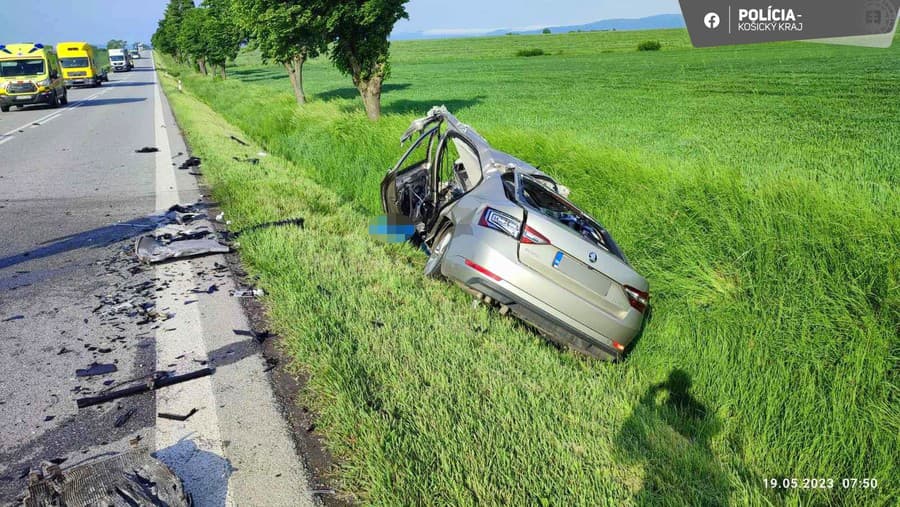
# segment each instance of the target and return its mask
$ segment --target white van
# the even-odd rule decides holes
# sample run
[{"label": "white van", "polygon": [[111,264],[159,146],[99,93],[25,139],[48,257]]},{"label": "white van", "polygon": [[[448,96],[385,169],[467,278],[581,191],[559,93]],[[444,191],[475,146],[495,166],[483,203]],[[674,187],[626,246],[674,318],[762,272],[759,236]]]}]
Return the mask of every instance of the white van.
[{"label": "white van", "polygon": [[108,51],[111,67],[114,72],[121,72],[133,70],[133,62],[127,49],[109,49]]}]

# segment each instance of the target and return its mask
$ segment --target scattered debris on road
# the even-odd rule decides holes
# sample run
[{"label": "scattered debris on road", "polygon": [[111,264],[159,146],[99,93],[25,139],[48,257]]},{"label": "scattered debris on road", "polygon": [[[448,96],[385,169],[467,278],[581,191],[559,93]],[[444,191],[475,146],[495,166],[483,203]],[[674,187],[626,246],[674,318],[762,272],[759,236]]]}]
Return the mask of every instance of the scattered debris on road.
[{"label": "scattered debris on road", "polygon": [[208,288],[204,290],[197,289],[193,289],[192,288],[191,293],[198,294],[212,294],[218,291],[219,290],[218,285],[214,284],[213,284],[208,287]]},{"label": "scattered debris on road", "polygon": [[116,364],[108,364],[92,363],[88,368],[76,370],[76,377],[84,377],[109,374],[118,371]]},{"label": "scattered debris on road", "polygon": [[233,135],[231,135],[230,138],[236,142],[244,146],[249,146],[249,144]]},{"label": "scattered debris on road", "polygon": [[8,318],[2,320],[2,322],[10,322],[12,321],[24,319],[24,315],[15,315]]},{"label": "scattered debris on road", "polygon": [[240,336],[245,336],[253,338],[256,341],[261,344],[265,342],[265,340],[272,336],[272,334],[269,330],[265,330],[261,332],[256,332],[252,330],[240,330],[234,329],[233,331],[235,335]]},{"label": "scattered debris on road", "polygon": [[182,170],[186,170],[195,167],[200,167],[202,160],[198,157],[191,156],[182,163],[178,168]]},{"label": "scattered debris on road", "polygon": [[135,408],[131,408],[117,417],[114,423],[114,428],[119,428],[125,425],[131,417],[135,414],[137,410]]},{"label": "scattered debris on road", "polygon": [[136,240],[134,250],[136,257],[143,263],[157,263],[167,260],[219,253],[227,253],[232,250],[229,246],[220,242],[217,238],[215,230],[206,213],[197,206],[173,205],[158,222],[158,228],[150,233],[142,236]]},{"label": "scattered debris on road", "polygon": [[265,292],[261,289],[257,288],[249,288],[247,289],[238,289],[230,291],[230,295],[233,297],[242,298],[252,298],[264,296]]},{"label": "scattered debris on road", "polygon": [[146,146],[139,149],[135,150],[136,153],[154,153],[159,151],[160,150],[156,147],[146,147]]},{"label": "scattered debris on road", "polygon": [[151,263],[157,263],[165,260],[190,257],[209,254],[230,252],[230,247],[212,239],[186,240],[175,241],[169,244],[165,244],[148,236],[142,236],[135,245],[135,253],[142,262]]},{"label": "scattered debris on road", "polygon": [[183,415],[174,414],[161,412],[158,415],[159,418],[178,421],[182,422],[185,421],[198,412],[198,408],[192,408],[187,414]]},{"label": "scattered debris on road", "polygon": [[161,462],[152,457],[147,449],[135,449],[122,454],[92,461],[63,470],[57,464],[46,462],[42,470],[35,470],[28,473],[29,483],[22,503],[24,507],[75,506],[90,505],[121,505],[144,506],[167,505],[173,507],[186,507],[191,504],[178,477]]},{"label": "scattered debris on road", "polygon": [[147,383],[130,387],[116,391],[112,391],[95,396],[80,398],[76,400],[77,408],[86,408],[124,397],[140,394],[203,377],[214,374],[214,368],[205,368],[196,371],[181,375],[172,375],[154,376]]}]

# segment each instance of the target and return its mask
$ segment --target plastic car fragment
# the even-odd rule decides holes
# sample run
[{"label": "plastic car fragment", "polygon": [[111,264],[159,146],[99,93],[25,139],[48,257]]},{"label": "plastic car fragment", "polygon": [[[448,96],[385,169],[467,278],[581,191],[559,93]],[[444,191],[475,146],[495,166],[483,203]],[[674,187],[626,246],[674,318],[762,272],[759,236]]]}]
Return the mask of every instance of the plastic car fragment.
[{"label": "plastic car fragment", "polygon": [[193,257],[201,255],[224,253],[229,253],[231,248],[214,239],[196,239],[175,241],[166,244],[149,235],[140,237],[135,246],[135,253],[139,260],[146,263],[156,263],[171,259]]}]

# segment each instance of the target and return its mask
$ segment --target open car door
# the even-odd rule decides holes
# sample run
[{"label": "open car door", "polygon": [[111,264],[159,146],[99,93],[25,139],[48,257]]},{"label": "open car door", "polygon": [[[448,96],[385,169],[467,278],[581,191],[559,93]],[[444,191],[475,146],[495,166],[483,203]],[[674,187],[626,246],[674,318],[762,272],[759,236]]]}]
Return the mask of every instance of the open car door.
[{"label": "open car door", "polygon": [[[429,205],[429,192],[432,167],[436,148],[440,125],[434,125],[423,132],[410,147],[400,160],[387,174],[381,183],[382,203],[384,212],[389,216],[401,216],[407,218],[420,229],[419,223],[424,224],[429,220],[433,205]],[[404,140],[408,139],[410,135],[404,134]]]}]

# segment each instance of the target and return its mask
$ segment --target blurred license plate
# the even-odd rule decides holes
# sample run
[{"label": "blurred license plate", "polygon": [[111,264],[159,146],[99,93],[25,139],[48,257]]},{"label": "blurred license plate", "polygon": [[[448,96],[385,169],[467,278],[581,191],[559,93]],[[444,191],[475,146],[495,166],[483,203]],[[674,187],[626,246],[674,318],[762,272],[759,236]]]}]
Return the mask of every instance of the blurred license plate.
[{"label": "blurred license plate", "polygon": [[28,96],[18,96],[17,95],[16,100],[31,100],[33,97],[30,95],[26,95]]}]

